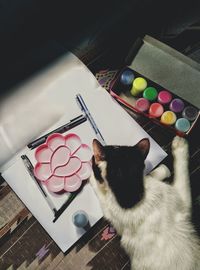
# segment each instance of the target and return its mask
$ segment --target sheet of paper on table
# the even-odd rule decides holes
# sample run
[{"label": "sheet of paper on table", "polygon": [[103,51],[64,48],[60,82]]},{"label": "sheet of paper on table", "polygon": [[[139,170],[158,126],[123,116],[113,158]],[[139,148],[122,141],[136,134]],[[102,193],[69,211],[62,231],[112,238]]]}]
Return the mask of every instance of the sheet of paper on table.
[{"label": "sheet of paper on table", "polygon": [[[34,157],[34,150],[30,150],[25,146],[32,140],[68,122],[82,113],[76,102],[75,98],[78,93],[81,94],[105,140],[106,144],[125,145],[133,145],[143,138],[149,137],[151,146],[149,154],[146,160],[146,174],[151,170],[165,158],[167,154],[163,150],[110,96],[98,83],[92,73],[88,70],[86,66],[73,55],[69,54],[61,59],[51,67],[38,76],[17,89],[12,96],[8,97],[1,105],[2,114],[0,128],[0,146],[2,149],[1,154],[3,157],[0,161],[2,175],[7,182],[45,229],[61,249],[64,252],[77,241],[84,233],[76,228],[72,222],[72,216],[75,211],[80,210],[86,211],[89,217],[90,225],[94,225],[102,216],[102,212],[97,198],[90,185],[86,184],[81,192],[63,213],[55,223],[53,222],[54,215],[47,202],[37,185],[30,176],[23,163],[21,156],[26,154],[34,165],[36,161]],[[91,147],[92,141],[96,136],[89,122],[89,120],[74,128],[66,133],[75,133],[80,136],[83,143],[87,144]],[[49,194],[56,207],[60,207],[66,199],[66,194],[60,195]],[[8,109],[12,107],[12,112]]]}]

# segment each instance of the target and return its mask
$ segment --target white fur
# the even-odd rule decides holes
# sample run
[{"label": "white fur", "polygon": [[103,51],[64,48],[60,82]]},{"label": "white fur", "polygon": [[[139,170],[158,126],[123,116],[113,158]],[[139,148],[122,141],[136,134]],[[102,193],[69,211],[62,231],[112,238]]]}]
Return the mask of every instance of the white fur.
[{"label": "white fur", "polygon": [[145,194],[143,200],[134,207],[130,209],[126,210],[120,207],[106,181],[106,161],[100,162],[100,168],[103,173],[104,183],[100,184],[92,174],[90,181],[100,201],[105,216],[113,225],[121,237],[121,243],[131,260],[132,270],[200,270],[200,249],[199,240],[196,235],[190,220],[191,214],[191,199],[188,168],[188,145],[184,139],[177,137],[173,140],[172,148],[174,159],[174,184],[170,185],[162,182],[163,179],[170,176],[170,172],[165,165],[161,165],[150,174],[144,178]]}]

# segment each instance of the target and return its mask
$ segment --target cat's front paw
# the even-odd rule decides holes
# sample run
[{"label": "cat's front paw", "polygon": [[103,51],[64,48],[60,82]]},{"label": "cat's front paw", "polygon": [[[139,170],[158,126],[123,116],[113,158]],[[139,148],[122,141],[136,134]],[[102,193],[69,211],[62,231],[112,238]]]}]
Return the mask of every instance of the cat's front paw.
[{"label": "cat's front paw", "polygon": [[187,141],[184,138],[177,136],[173,139],[172,146],[172,152],[174,156],[175,157],[179,158],[183,157],[185,157],[183,158],[188,157],[188,145]]},{"label": "cat's front paw", "polygon": [[161,171],[161,175],[162,174],[164,178],[167,178],[171,176],[171,173],[169,169],[166,165],[163,164],[162,163],[159,167]]}]

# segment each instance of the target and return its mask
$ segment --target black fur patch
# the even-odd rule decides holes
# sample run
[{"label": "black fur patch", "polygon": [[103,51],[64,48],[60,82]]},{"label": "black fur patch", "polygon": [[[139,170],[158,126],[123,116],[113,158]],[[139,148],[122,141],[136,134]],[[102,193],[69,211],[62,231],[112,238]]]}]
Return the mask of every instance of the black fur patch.
[{"label": "black fur patch", "polygon": [[104,149],[105,155],[105,159],[107,162],[107,179],[108,183],[114,194],[118,202],[121,207],[126,209],[131,208],[141,200],[143,196],[144,192],[143,179],[144,161],[144,157],[139,149],[135,146],[131,147],[125,146],[105,146]]}]

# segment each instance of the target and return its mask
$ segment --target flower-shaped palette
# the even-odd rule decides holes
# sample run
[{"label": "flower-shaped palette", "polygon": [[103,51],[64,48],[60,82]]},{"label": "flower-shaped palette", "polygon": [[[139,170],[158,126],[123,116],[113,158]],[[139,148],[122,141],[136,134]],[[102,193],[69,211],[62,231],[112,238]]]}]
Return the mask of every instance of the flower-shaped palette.
[{"label": "flower-shaped palette", "polygon": [[79,189],[82,183],[82,180],[88,179],[90,175],[92,170],[91,165],[92,152],[89,146],[82,143],[80,137],[73,133],[68,134],[64,136],[58,133],[54,133],[47,138],[46,143],[41,145],[36,149],[35,153],[35,157],[37,162],[34,168],[34,174],[37,179],[46,185],[47,189],[52,192],[58,192],[62,191],[73,192]]}]

